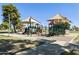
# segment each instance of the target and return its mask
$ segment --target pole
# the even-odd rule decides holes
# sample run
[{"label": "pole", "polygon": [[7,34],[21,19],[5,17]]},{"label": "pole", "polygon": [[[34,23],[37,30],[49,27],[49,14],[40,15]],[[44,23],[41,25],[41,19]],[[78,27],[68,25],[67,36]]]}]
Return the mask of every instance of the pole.
[{"label": "pole", "polygon": [[[8,14],[9,22],[9,34],[10,34],[10,14]],[[9,36],[10,36],[10,35],[9,35]]]},{"label": "pole", "polygon": [[30,24],[30,28],[29,31],[30,29],[29,35],[32,36],[32,32],[31,23],[31,16],[29,20]]}]

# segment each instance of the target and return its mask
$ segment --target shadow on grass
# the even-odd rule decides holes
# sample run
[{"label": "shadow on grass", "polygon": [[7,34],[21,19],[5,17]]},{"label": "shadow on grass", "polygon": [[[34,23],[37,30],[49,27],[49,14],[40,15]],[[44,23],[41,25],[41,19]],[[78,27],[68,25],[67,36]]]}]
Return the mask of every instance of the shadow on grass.
[{"label": "shadow on grass", "polygon": [[[73,44],[70,43],[68,46],[61,46],[58,44],[54,44],[50,43],[53,42],[51,41],[43,39],[40,41],[39,40],[40,44],[40,45],[35,48],[28,50],[26,50],[20,53],[22,55],[79,55],[79,45]],[[54,40],[53,43],[54,42],[55,42]],[[64,48],[64,49],[63,50],[63,48]],[[66,49],[66,50],[65,51],[65,49]],[[68,51],[67,52],[67,50],[68,50]]]},{"label": "shadow on grass", "polygon": [[[37,47],[27,50],[24,51],[19,54],[24,55],[58,55],[62,52],[64,52],[64,49],[61,48],[63,47],[57,44],[51,44],[56,41],[55,40],[49,41],[51,40],[41,39],[39,40],[35,41],[39,43]],[[17,53],[16,52],[16,54],[17,54]]]},{"label": "shadow on grass", "polygon": [[[25,46],[29,44],[31,45],[35,44],[36,46],[34,47],[37,47],[46,43],[50,43],[51,41],[45,40],[44,39],[35,41],[27,40],[14,40],[8,39],[10,40],[6,39],[8,40],[4,39],[1,39],[0,42],[0,55],[4,54],[8,55],[6,54],[13,54],[13,55],[17,53],[22,51],[32,49],[30,47],[28,48]],[[52,41],[52,42],[53,42],[54,41]]]},{"label": "shadow on grass", "polygon": [[[1,41],[0,39],[0,55],[4,55],[2,54],[7,55],[15,55],[19,54],[24,55],[78,55],[79,53],[78,54],[79,49],[79,45],[74,44],[70,44],[67,46],[61,46],[58,44],[56,44],[52,43],[56,41],[54,40],[50,40],[42,39],[33,41],[29,40],[6,40],[2,39]],[[28,47],[30,48],[25,47],[29,44],[32,45],[36,45],[33,47]],[[69,52],[65,51],[66,48],[67,50],[68,48]],[[64,49],[63,50],[63,48],[64,48]],[[74,51],[75,51],[75,52],[74,53]],[[77,52],[77,53],[76,54],[76,52]]]},{"label": "shadow on grass", "polygon": [[[0,41],[0,54],[13,54],[17,51],[21,49],[19,48],[23,48],[24,49],[25,48],[24,45],[25,44],[28,42],[25,40],[10,40],[12,39],[8,40],[2,39]],[[8,52],[12,50],[15,50],[11,52]]]}]

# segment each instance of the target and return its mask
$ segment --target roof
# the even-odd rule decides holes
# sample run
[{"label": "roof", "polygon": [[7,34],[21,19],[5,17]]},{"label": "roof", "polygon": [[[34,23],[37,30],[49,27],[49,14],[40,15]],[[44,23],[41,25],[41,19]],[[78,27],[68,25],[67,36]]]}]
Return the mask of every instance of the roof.
[{"label": "roof", "polygon": [[72,22],[68,19],[66,18],[68,17],[65,17],[60,14],[56,14],[55,16],[49,19],[50,20],[60,19],[61,21],[61,19],[66,20],[70,22]]},{"label": "roof", "polygon": [[53,17],[49,19],[64,19],[64,17],[59,14],[58,14]]},{"label": "roof", "polygon": [[39,22],[35,19],[31,17],[29,17],[25,19],[21,22],[30,22],[31,21],[33,23],[40,24],[40,22]]}]

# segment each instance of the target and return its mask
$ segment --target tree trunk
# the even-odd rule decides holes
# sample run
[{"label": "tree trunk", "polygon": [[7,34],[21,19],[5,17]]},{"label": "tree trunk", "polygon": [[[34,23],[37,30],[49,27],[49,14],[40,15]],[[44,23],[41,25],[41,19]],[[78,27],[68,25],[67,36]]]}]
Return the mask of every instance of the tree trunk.
[{"label": "tree trunk", "polygon": [[14,33],[16,33],[16,27],[17,26],[13,25]]}]

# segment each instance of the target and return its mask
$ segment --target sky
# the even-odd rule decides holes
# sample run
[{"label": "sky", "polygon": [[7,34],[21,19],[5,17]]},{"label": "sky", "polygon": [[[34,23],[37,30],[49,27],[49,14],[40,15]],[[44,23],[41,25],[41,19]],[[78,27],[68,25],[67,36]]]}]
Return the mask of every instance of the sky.
[{"label": "sky", "polygon": [[[79,4],[75,3],[13,3],[13,6],[14,4],[17,8],[20,14],[21,18],[19,19],[23,20],[30,16],[32,17],[40,22],[41,22],[42,25],[47,26],[48,24],[48,19],[56,15],[57,14],[62,14],[60,15],[67,17],[71,22],[72,20],[72,24],[78,26],[79,26]],[[2,14],[2,5],[6,4],[4,3],[0,3],[0,25],[2,22],[3,17],[1,16]]]}]

